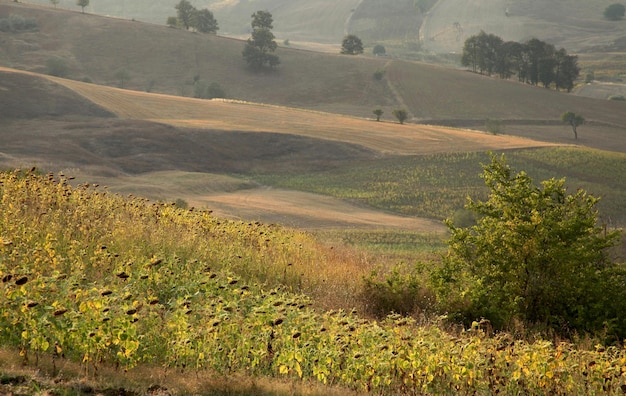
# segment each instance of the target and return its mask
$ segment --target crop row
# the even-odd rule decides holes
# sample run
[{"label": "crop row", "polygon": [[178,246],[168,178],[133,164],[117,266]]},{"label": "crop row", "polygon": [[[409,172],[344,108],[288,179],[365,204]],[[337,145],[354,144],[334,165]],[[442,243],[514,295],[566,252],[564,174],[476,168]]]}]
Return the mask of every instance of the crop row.
[{"label": "crop row", "polygon": [[[443,219],[450,217],[466,203],[466,197],[471,196],[475,199],[485,199],[487,191],[479,176],[481,172],[480,164],[488,162],[488,156],[484,153],[448,153],[423,156],[394,157],[367,163],[349,164],[337,169],[308,174],[258,175],[253,176],[264,183],[298,190],[309,191],[357,201],[378,208],[406,215]],[[512,165],[518,169],[523,169],[538,180],[566,177],[569,185],[575,185],[603,198],[598,206],[602,214],[618,225],[626,223],[626,183],[622,176],[626,170],[626,155],[582,148],[542,148],[510,151],[507,155]]]},{"label": "crop row", "polygon": [[[286,287],[259,283],[257,278],[245,273],[242,261],[258,272],[261,265],[289,268],[282,261],[291,255],[308,263],[306,256],[316,254],[302,245],[301,234],[259,224],[221,221],[204,212],[181,210],[170,205],[152,204],[138,198],[124,198],[85,186],[70,187],[66,180],[25,171],[0,174],[0,343],[18,347],[26,361],[43,354],[81,361],[88,374],[104,364],[131,368],[146,363],[171,368],[312,380],[386,394],[527,393],[619,393],[626,389],[626,350],[614,347],[583,350],[566,343],[556,345],[543,341],[528,343],[504,334],[488,337],[489,327],[480,323],[454,336],[435,324],[418,327],[412,319],[392,315],[382,322],[363,319],[356,312],[316,310],[308,297],[290,292]],[[235,262],[219,265],[214,262],[219,258]]]}]

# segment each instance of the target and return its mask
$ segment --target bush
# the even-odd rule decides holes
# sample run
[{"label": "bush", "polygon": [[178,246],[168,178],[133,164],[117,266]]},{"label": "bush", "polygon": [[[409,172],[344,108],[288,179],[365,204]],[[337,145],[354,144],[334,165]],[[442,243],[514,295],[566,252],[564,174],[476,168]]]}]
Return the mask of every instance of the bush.
[{"label": "bush", "polygon": [[626,11],[626,7],[624,5],[617,3],[615,3],[610,5],[605,9],[604,13],[604,17],[609,20],[615,21],[623,19],[624,16]]},{"label": "bush", "polygon": [[382,69],[379,69],[374,72],[374,79],[379,81],[382,80],[386,72],[386,71]]},{"label": "bush", "polygon": [[618,101],[626,101],[626,97],[623,95],[613,95],[609,97],[609,100]]},{"label": "bush", "polygon": [[363,296],[362,296],[369,313],[381,318],[393,313],[404,315],[412,315],[425,312],[430,311],[434,299],[434,295],[431,290],[424,286],[421,280],[422,276],[420,268],[416,267],[412,272],[404,273],[396,267],[392,272],[382,279],[376,271],[372,271],[369,277],[364,278]]},{"label": "bush", "polygon": [[487,119],[485,122],[485,129],[490,133],[494,135],[496,135],[504,133],[504,129],[505,129],[504,125],[502,121],[498,119]]},{"label": "bush", "polygon": [[626,305],[623,283],[626,278],[626,265],[611,263],[608,252],[619,240],[619,231],[608,231],[597,224],[597,213],[595,206],[599,200],[580,189],[572,195],[568,194],[564,179],[549,179],[536,186],[525,172],[514,173],[502,158],[492,155],[491,163],[484,166],[483,179],[491,192],[487,201],[469,201],[467,208],[479,216],[477,224],[471,227],[459,227],[448,219],[447,223],[452,235],[442,267],[433,275],[434,285],[441,303],[467,322],[487,317],[496,328],[506,328],[518,320],[532,326],[539,325],[561,335],[569,336],[574,332],[598,334],[607,331],[610,336],[626,337],[626,320],[620,310]]},{"label": "bush", "polygon": [[52,58],[49,58],[46,63],[47,70],[47,74],[52,76],[61,77],[66,77],[69,72],[69,68],[66,63],[64,59],[56,57]]},{"label": "bush", "polygon": [[377,56],[381,56],[386,54],[386,50],[384,46],[379,44],[377,45],[375,45],[373,49],[373,54]]},{"label": "bush", "polygon": [[11,15],[7,18],[0,18],[0,31],[5,32],[33,31],[38,29],[38,21],[33,18],[28,18],[17,15]]}]

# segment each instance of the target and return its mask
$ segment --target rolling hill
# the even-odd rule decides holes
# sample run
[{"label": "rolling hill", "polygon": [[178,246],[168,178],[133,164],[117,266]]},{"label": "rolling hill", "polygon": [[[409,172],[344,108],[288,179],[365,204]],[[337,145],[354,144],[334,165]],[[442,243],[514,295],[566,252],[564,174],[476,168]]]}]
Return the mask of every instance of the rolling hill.
[{"label": "rolling hill", "polygon": [[[624,127],[626,118],[622,103],[580,97],[426,64],[395,59],[344,56],[283,48],[278,49],[282,64],[277,69],[258,74],[248,70],[241,58],[242,41],[221,37],[202,35],[150,24],[11,2],[0,4],[0,15],[15,14],[38,20],[38,30],[3,34],[1,52],[0,93],[3,141],[1,162],[4,167],[37,165],[45,169],[61,169],[87,180],[101,182],[121,191],[147,195],[157,199],[184,198],[193,204],[224,207],[224,215],[234,214],[222,201],[247,202],[262,207],[294,207],[280,190],[272,195],[267,189],[237,175],[263,170],[322,170],[359,161],[371,161],[385,156],[484,150],[574,143],[625,153]],[[219,82],[232,100],[204,100],[191,98],[194,80]],[[580,131],[580,140],[574,141],[570,130],[558,120],[565,110],[580,112],[589,121]],[[51,58],[60,59],[67,64],[67,79],[41,75]],[[506,135],[493,135],[459,128],[483,129],[486,118],[503,120]],[[390,120],[391,109],[405,107],[413,117],[409,125],[400,125]],[[319,195],[299,195],[295,200],[300,207],[321,208]],[[354,224],[354,220],[339,215],[350,211],[344,207],[326,218],[342,218],[335,223]],[[373,122],[371,110],[377,106],[386,110],[382,123]],[[298,217],[277,212],[266,218],[270,222]],[[283,205],[268,201],[258,203],[257,194],[283,200]],[[402,226],[404,219],[385,218],[384,223]],[[116,77],[121,69],[131,78],[123,82]],[[293,225],[311,224],[311,219],[294,219]],[[385,70],[381,82],[372,77],[376,70]],[[181,187],[172,180],[186,178],[191,182]],[[373,219],[370,226],[382,224]],[[123,83],[126,89],[113,88]]]}]

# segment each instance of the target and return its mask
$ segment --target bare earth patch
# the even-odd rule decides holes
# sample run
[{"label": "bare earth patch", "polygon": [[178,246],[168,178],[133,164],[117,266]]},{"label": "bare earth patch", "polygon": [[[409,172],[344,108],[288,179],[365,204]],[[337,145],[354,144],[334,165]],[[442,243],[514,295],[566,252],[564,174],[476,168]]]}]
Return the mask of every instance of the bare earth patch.
[{"label": "bare earth patch", "polygon": [[229,193],[190,197],[190,204],[210,208],[217,216],[221,217],[260,221],[266,223],[279,223],[290,227],[312,229],[365,228],[407,230],[428,233],[436,233],[443,232],[445,228],[441,222],[425,219],[405,217],[381,212],[357,206],[347,202],[330,197],[310,193],[278,189],[267,187],[262,187]]}]

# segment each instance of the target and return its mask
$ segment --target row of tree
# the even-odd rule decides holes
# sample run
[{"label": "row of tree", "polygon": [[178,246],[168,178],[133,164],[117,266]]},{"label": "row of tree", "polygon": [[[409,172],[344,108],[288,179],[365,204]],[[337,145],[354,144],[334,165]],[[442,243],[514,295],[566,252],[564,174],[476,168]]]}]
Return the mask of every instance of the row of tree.
[{"label": "row of tree", "polygon": [[187,0],[181,0],[175,7],[177,11],[177,16],[171,16],[167,18],[167,25],[174,27],[179,26],[188,29],[192,28],[201,33],[215,33],[218,31],[219,27],[218,23],[211,11],[207,9],[197,9]]},{"label": "row of tree", "polygon": [[563,88],[569,92],[573,89],[575,80],[579,77],[580,69],[577,64],[578,58],[574,55],[569,55],[564,48],[556,50],[555,46],[534,38],[524,43],[510,41],[506,42],[498,36],[481,31],[479,34],[472,36],[465,41],[461,61],[464,66],[471,67],[473,71],[488,75],[497,75],[502,78],[507,79],[517,74],[518,81],[534,85],[542,84],[546,88],[553,86],[558,90]]}]

